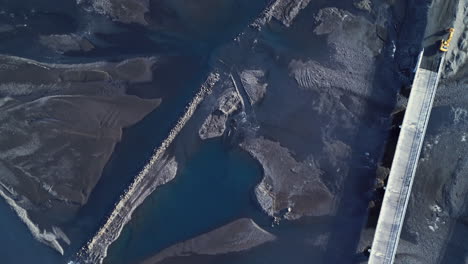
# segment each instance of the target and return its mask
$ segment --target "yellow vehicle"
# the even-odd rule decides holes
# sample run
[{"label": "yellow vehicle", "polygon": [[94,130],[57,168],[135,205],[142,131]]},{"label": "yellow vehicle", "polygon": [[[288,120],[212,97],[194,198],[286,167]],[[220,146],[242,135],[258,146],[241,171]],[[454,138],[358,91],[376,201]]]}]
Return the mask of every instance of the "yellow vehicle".
[{"label": "yellow vehicle", "polygon": [[449,36],[447,40],[442,39],[441,41],[440,50],[440,51],[445,52],[447,52],[450,45],[450,43],[453,37],[455,30],[454,28],[448,28]]}]

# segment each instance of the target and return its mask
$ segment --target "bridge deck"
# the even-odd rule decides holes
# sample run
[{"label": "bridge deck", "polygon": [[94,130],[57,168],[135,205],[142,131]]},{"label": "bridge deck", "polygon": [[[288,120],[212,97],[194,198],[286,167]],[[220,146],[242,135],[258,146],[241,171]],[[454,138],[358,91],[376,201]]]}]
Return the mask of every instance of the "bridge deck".
[{"label": "bridge deck", "polygon": [[437,72],[419,68],[422,56],[419,58],[418,67],[413,84],[404,118],[395,153],[378,222],[370,254],[369,264],[392,264],[394,260],[410,194],[412,185],[424,139],[424,137],[430,114],[440,75],[443,58],[439,62]]}]

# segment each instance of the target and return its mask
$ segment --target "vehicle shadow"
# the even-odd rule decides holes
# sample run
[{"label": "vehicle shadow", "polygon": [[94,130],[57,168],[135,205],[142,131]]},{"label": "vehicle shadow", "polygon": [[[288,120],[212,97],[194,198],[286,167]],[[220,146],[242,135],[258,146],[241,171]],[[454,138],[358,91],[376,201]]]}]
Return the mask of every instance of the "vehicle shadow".
[{"label": "vehicle shadow", "polygon": [[440,43],[440,39],[439,41],[435,41],[434,43],[430,45],[425,47],[424,50],[425,56],[432,56],[436,55],[439,51]]}]

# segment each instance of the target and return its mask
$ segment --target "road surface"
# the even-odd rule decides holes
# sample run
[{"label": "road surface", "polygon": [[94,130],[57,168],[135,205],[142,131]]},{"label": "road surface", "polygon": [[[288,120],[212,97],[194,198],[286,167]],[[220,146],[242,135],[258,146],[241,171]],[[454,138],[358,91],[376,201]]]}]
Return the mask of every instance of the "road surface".
[{"label": "road surface", "polygon": [[394,157],[378,222],[370,254],[369,264],[392,264],[394,260],[397,249],[401,231],[403,224],[414,178],[424,138],[439,80],[444,58],[430,58],[435,61],[437,66],[435,71],[430,69],[425,69],[421,67],[421,62],[423,58],[422,52],[418,61],[417,68],[406,111],[398,141],[396,151]]}]

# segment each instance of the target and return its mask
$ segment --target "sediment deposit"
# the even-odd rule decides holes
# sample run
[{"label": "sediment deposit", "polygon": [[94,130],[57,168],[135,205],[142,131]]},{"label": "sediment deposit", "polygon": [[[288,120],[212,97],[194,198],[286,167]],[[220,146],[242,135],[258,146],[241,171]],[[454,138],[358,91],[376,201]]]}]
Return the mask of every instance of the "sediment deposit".
[{"label": "sediment deposit", "polygon": [[[107,248],[118,236],[136,208],[157,187],[173,179],[177,171],[204,140],[220,137],[227,150],[247,151],[263,170],[263,177],[252,191],[253,201],[266,215],[264,225],[280,219],[292,221],[275,228],[280,239],[267,245],[268,252],[236,254],[241,262],[250,255],[264,257],[271,263],[301,263],[305,257],[328,263],[345,263],[354,257],[356,238],[364,225],[377,167],[382,169],[381,156],[391,125],[391,114],[399,88],[408,86],[426,23],[427,0],[354,0],[344,1],[316,0],[258,0],[255,4],[265,9],[251,24],[241,29],[236,23],[234,33],[219,38],[233,21],[246,21],[238,11],[254,6],[254,1],[180,0],[76,0],[77,18],[73,15],[57,16],[53,13],[29,11],[0,12],[0,34],[7,44],[6,53],[27,52],[46,60],[94,60],[96,55],[111,60],[136,54],[183,53],[178,59],[166,59],[171,66],[160,74],[157,84],[149,83],[158,71],[158,58],[136,58],[122,61],[60,66],[16,58],[0,57],[0,111],[0,133],[11,140],[0,142],[0,192],[26,223],[36,237],[61,252],[71,242],[56,224],[70,219],[87,200],[115,144],[122,137],[122,128],[132,125],[156,108],[160,100],[129,96],[127,92],[155,98],[166,92],[177,98],[180,90],[172,89],[175,83],[190,84],[193,73],[204,67],[212,67],[212,74],[169,135],[154,152],[150,161],[128,188],[95,236],[81,252],[79,259],[91,263],[101,262],[106,255]],[[427,142],[422,169],[433,176],[427,177],[432,186],[444,182],[438,190],[428,187],[429,201],[417,200],[403,245],[407,250],[401,254],[421,252],[428,261],[437,253],[432,247],[436,238],[446,243],[448,231],[455,229],[466,235],[463,195],[463,174],[466,170],[463,147],[466,114],[465,99],[466,51],[466,9],[460,1],[432,0],[435,10],[451,10],[446,13],[429,13],[434,27],[448,27],[447,18],[460,14],[454,23],[457,29],[446,71],[447,80],[442,82],[444,94],[437,105],[450,126],[456,123],[457,133],[437,128]],[[159,256],[179,256],[188,244],[192,254],[222,254],[250,248],[228,244],[223,248],[199,237],[170,247]],[[229,227],[225,233],[216,230],[200,237],[206,239],[217,233],[222,240],[228,238],[239,229]],[[454,165],[431,172],[432,160],[443,160]],[[443,155],[444,146],[435,142],[458,145],[451,153]],[[69,19],[70,28],[50,29]],[[441,32],[430,37],[431,41],[439,43]],[[463,238],[455,238],[449,242],[456,246]],[[446,255],[463,256],[446,249]],[[59,7],[70,1],[56,1]],[[250,229],[254,223],[243,220]],[[38,222],[50,224],[44,228]],[[429,230],[424,236],[417,234]]]},{"label": "sediment deposit", "polygon": [[[218,60],[231,65],[231,69],[225,71],[225,82],[231,79],[243,103],[243,109],[229,118],[208,118],[202,127],[202,131],[215,131],[211,136],[221,136],[232,119],[240,135],[239,145],[253,156],[263,166],[264,178],[257,187],[255,193],[259,205],[268,215],[292,220],[307,216],[320,216],[334,214],[343,187],[343,181],[349,174],[351,151],[358,128],[368,122],[370,126],[376,119],[384,117],[393,104],[385,95],[392,92],[386,85],[375,85],[381,81],[375,70],[377,63],[376,56],[384,56],[385,43],[376,36],[377,31],[385,33],[387,5],[375,10],[379,15],[374,24],[350,11],[333,7],[307,11],[313,16],[308,28],[292,27],[301,10],[307,10],[309,1],[276,1],[269,6],[259,18],[232,43],[220,49]],[[294,39],[280,47],[275,43],[264,38],[264,34],[274,34],[268,28],[272,19],[280,21],[285,32],[277,34],[298,34],[304,38]],[[376,157],[380,156],[376,142],[368,149]],[[324,45],[302,47],[303,43],[315,43],[321,41]],[[375,161],[369,156],[369,167],[376,166]],[[392,84],[391,73],[381,79],[389,78],[388,86]],[[329,56],[321,57],[325,50]],[[371,107],[374,113],[366,112]],[[363,115],[369,118],[362,120]],[[372,132],[379,133],[377,128]]]},{"label": "sediment deposit", "polygon": [[91,192],[100,178],[104,167],[111,155],[116,144],[121,140],[123,128],[133,125],[159,105],[160,99],[145,99],[126,94],[127,81],[149,81],[153,76],[146,71],[155,62],[155,58],[139,58],[142,67],[130,73],[119,72],[119,65],[125,65],[129,62],[109,63],[102,62],[76,65],[48,64],[22,58],[7,56],[0,56],[0,136],[0,193],[8,202],[26,224],[35,237],[51,246],[61,253],[70,241],[59,228],[61,224],[71,219],[87,201]]},{"label": "sediment deposit", "polygon": [[160,253],[141,262],[141,264],[154,264],[159,263],[168,258],[189,256],[192,255],[216,255],[242,251],[253,248],[268,242],[274,241],[276,237],[264,230],[253,221],[253,220],[244,218],[235,221],[209,232],[186,241],[179,243],[161,251]]}]

